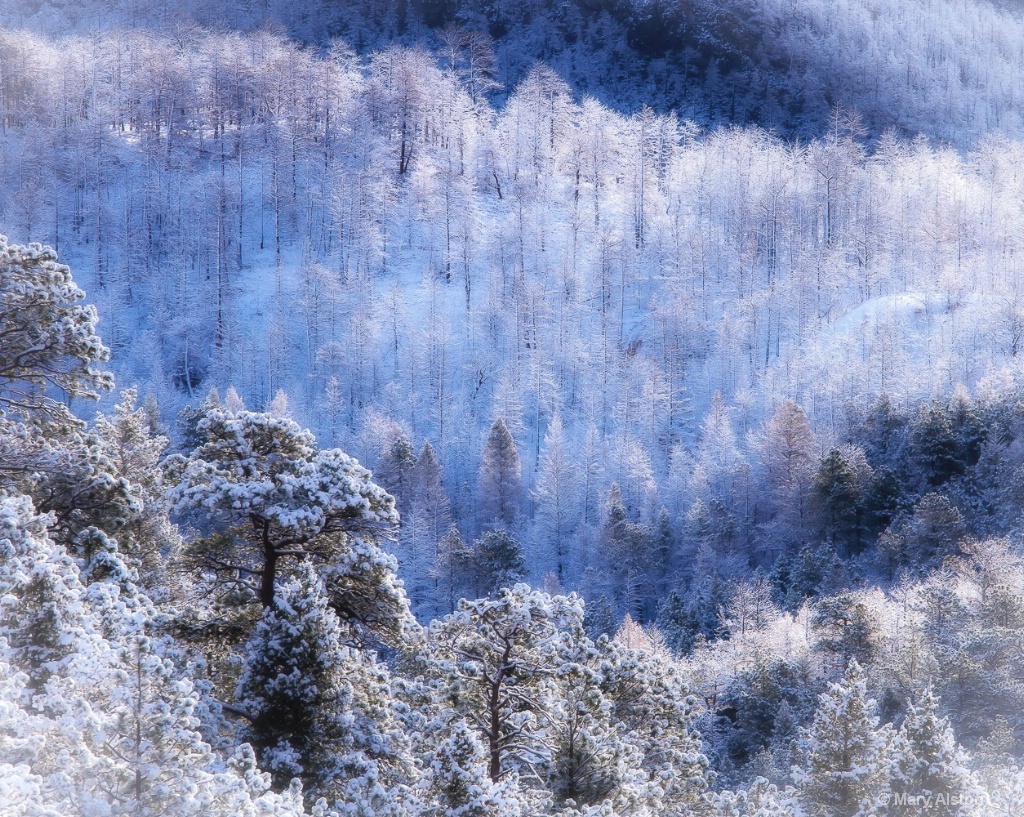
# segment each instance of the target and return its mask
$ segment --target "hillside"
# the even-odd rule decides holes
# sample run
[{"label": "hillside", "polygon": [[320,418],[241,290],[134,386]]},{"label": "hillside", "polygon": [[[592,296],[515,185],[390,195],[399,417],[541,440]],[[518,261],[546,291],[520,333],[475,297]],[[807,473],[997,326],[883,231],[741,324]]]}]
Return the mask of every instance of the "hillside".
[{"label": "hillside", "polygon": [[631,2],[108,3],[0,0],[0,816],[257,817],[897,817],[935,808],[948,817],[1016,816],[1024,789],[1024,697],[1020,661],[1024,622],[1024,18],[1015,4],[978,0]]},{"label": "hillside", "polygon": [[214,6],[199,2],[139,3],[132,0],[71,0],[67,2],[7,0],[0,4],[0,24],[56,36],[136,26],[166,32],[188,21],[242,31],[273,25],[302,42],[322,48],[340,37],[364,57],[391,44],[428,47],[443,62],[445,27],[454,26],[494,38],[498,102],[521,81],[537,60],[547,64],[568,83],[577,99],[587,94],[624,113],[634,113],[643,105],[712,127],[727,124],[755,124],[790,138],[820,136],[827,127],[829,111],[837,105],[859,112],[875,138],[890,128],[909,138],[920,134],[966,148],[991,131],[1020,136],[1024,27],[1019,4],[933,0],[925,7],[915,0],[798,0],[582,0],[479,3],[437,0],[361,0],[251,3],[234,0]]}]

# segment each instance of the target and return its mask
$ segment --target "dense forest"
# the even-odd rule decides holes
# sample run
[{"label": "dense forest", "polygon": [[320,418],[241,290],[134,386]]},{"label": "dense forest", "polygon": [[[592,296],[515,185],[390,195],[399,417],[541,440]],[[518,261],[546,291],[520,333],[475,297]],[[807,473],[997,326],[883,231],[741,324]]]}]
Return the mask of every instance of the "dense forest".
[{"label": "dense forest", "polygon": [[719,815],[1018,814],[1024,801],[1024,552],[1024,332],[1021,68],[1024,19],[1009,5],[934,1],[927,16],[907,2],[364,3],[185,6],[0,2],[0,259],[0,815]]}]

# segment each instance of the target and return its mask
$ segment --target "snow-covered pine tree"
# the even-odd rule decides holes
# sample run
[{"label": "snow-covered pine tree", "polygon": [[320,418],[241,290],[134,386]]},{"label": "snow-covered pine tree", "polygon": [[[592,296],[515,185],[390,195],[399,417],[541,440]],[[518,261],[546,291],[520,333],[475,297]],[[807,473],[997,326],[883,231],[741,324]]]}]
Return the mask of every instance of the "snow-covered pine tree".
[{"label": "snow-covered pine tree", "polygon": [[48,531],[50,518],[36,514],[29,498],[0,496],[0,637],[6,640],[7,660],[28,677],[28,689],[39,691],[76,648],[76,632],[83,627],[83,610],[78,567],[62,547],[51,540]]},{"label": "snow-covered pine tree", "polygon": [[663,651],[627,648],[613,639],[601,664],[602,689],[610,704],[612,721],[618,724],[624,739],[633,745],[642,759],[640,768],[644,776],[643,798],[652,813],[685,813],[700,806],[709,783],[709,761],[703,753],[701,739],[694,727],[697,713],[697,701],[690,692],[675,663]]},{"label": "snow-covered pine tree", "polygon": [[803,764],[793,771],[801,799],[809,814],[819,817],[857,817],[877,813],[888,793],[891,768],[892,733],[889,726],[879,726],[874,700],[868,697],[865,671],[852,659],[842,680],[829,685],[829,690],[821,695],[813,724],[803,735]]},{"label": "snow-covered pine tree", "polygon": [[56,394],[92,398],[114,386],[112,376],[94,366],[109,359],[109,352],[96,333],[97,315],[95,307],[81,304],[86,295],[73,280],[70,268],[59,263],[54,249],[36,244],[25,246],[9,244],[6,236],[0,236],[0,336],[3,340],[0,356],[0,407],[7,417],[40,423],[77,424]]},{"label": "snow-covered pine tree", "polygon": [[371,480],[369,472],[339,449],[318,450],[313,435],[286,418],[213,406],[198,426],[206,441],[189,456],[175,455],[165,462],[171,499],[179,513],[194,511],[205,515],[218,530],[189,544],[186,555],[203,580],[259,602],[265,610],[273,605],[278,575],[291,562],[308,558],[320,565],[332,606],[358,637],[396,639],[408,618],[408,602],[395,574],[396,560],[379,546],[381,538],[390,535],[398,521],[393,498]]},{"label": "snow-covered pine tree", "polygon": [[891,786],[894,792],[907,797],[895,800],[890,808],[893,815],[915,815],[920,813],[920,798],[931,804],[928,811],[942,817],[954,817],[961,814],[964,806],[978,794],[976,779],[970,769],[968,755],[956,743],[948,719],[939,716],[937,696],[930,684],[911,705],[894,744],[893,766]]},{"label": "snow-covered pine tree", "polygon": [[551,677],[559,650],[582,624],[583,606],[577,595],[551,597],[524,584],[504,589],[494,598],[460,602],[457,612],[430,624],[424,658],[440,699],[447,702],[456,717],[464,717],[475,726],[487,747],[487,774],[495,783],[508,774],[528,771],[546,752],[534,738],[543,731],[555,690]]},{"label": "snow-covered pine tree", "polygon": [[137,569],[148,592],[157,592],[163,583],[161,576],[166,554],[180,543],[180,534],[169,521],[159,460],[168,444],[168,439],[153,433],[150,414],[146,407],[137,408],[137,390],[128,389],[121,393],[121,402],[115,406],[113,417],[99,414],[94,425],[100,448],[110,463],[113,476],[128,483],[128,495],[134,499],[129,515],[116,531],[118,549],[124,559]]},{"label": "snow-covered pine tree", "polygon": [[[251,752],[240,746],[234,759],[221,758],[199,735],[199,696],[185,664],[172,658],[173,644],[153,633],[155,609],[140,591],[110,539],[97,548],[88,570],[89,586],[80,581],[75,563],[47,532],[47,518],[35,515],[27,498],[0,498],[0,596],[3,600],[0,653],[0,765],[15,769],[0,785],[0,809],[5,815],[13,802],[33,817],[49,811],[33,811],[27,806],[39,800],[56,813],[129,814],[147,817],[251,816],[300,817],[303,801],[297,788],[279,795],[268,792],[269,780],[257,771]],[[21,781],[14,794],[1,790],[10,781]]]},{"label": "snow-covered pine tree", "polygon": [[476,593],[481,596],[492,595],[504,588],[510,587],[525,577],[526,565],[521,546],[505,529],[485,531],[481,537],[473,542],[471,550],[473,566],[473,574],[476,585]]},{"label": "snow-covered pine tree", "polygon": [[465,719],[461,717],[448,727],[446,736],[434,751],[417,791],[421,806],[416,812],[419,817],[520,817],[524,812],[524,804],[517,789],[515,777],[495,783],[489,776],[487,766],[488,758],[486,749]]},{"label": "snow-covered pine tree", "polygon": [[401,797],[389,789],[410,782],[411,769],[400,732],[395,726],[388,671],[369,654],[343,645],[342,625],[329,605],[322,581],[309,562],[302,561],[280,587],[272,605],[264,610],[245,650],[244,667],[236,689],[237,708],[244,714],[238,737],[254,746],[261,766],[272,773],[276,788],[283,790],[295,776],[314,797],[325,797],[329,804],[339,801],[359,813],[373,813],[371,806],[381,809]]},{"label": "snow-covered pine tree", "polygon": [[604,803],[616,809],[632,810],[649,790],[642,769],[643,755],[621,726],[613,720],[614,707],[606,692],[604,669],[612,646],[606,636],[596,644],[577,630],[571,640],[559,652],[555,674],[560,691],[551,713],[549,734],[544,739],[551,753],[543,765],[545,782],[558,809],[586,808]]}]

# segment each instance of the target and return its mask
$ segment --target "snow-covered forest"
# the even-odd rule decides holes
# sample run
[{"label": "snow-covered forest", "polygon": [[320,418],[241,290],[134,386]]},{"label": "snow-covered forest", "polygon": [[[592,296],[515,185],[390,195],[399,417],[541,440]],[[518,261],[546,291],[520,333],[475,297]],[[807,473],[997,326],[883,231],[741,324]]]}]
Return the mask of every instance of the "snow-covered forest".
[{"label": "snow-covered forest", "polygon": [[701,815],[1018,814],[1024,807],[1024,550],[1024,117],[1024,18],[1008,4],[868,2],[578,3],[383,3],[192,6],[0,3],[0,307],[0,815]]}]

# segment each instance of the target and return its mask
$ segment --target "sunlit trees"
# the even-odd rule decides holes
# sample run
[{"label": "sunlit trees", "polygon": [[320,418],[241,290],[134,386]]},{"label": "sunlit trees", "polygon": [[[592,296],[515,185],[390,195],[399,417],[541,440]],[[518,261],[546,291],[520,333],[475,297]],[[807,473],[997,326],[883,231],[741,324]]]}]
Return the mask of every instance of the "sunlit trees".
[{"label": "sunlit trees", "polygon": [[487,755],[486,766],[489,777],[494,782],[511,773],[524,773],[543,756],[533,739],[542,733],[546,724],[557,650],[570,638],[570,630],[582,623],[582,602],[576,597],[551,597],[522,584],[503,590],[496,598],[461,602],[458,611],[430,626],[430,659],[445,697],[458,715],[465,718],[474,726],[485,745]]}]

